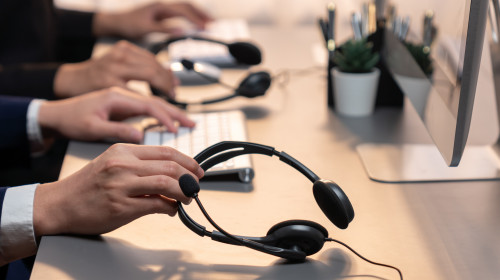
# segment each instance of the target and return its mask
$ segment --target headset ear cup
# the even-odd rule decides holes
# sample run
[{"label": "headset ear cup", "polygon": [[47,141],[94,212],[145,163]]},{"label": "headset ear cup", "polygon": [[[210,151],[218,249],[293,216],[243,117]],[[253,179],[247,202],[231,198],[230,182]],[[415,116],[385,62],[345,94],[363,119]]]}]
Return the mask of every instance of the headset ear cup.
[{"label": "headset ear cup", "polygon": [[326,237],[328,237],[328,233],[325,228],[315,222],[302,220],[288,220],[274,225],[268,232],[266,237],[273,241],[272,244],[273,246],[286,249],[302,251],[308,256],[317,253],[323,247]]},{"label": "headset ear cup", "polygon": [[313,186],[313,193],[317,203],[326,216],[330,219],[331,222],[341,229],[345,229],[354,217],[354,210],[348,198],[339,186],[333,182],[328,180],[317,180]]},{"label": "headset ear cup", "polygon": [[256,46],[248,42],[235,42],[227,45],[230,54],[240,63],[251,65],[256,65],[261,63],[262,59],[261,50]]},{"label": "headset ear cup", "polygon": [[263,96],[269,88],[271,84],[271,77],[269,73],[264,71],[259,72],[251,73],[242,81],[240,83],[236,91],[237,94],[244,97],[251,98]]}]

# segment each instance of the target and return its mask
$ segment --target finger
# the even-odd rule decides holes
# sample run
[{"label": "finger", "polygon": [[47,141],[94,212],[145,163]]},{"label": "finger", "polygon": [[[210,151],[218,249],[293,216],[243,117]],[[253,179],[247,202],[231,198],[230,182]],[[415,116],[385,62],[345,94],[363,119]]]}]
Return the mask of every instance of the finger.
[{"label": "finger", "polygon": [[154,175],[156,176],[137,177],[134,179],[129,181],[130,185],[129,184],[127,192],[130,197],[137,197],[147,195],[162,195],[169,198],[188,204],[191,202],[191,198],[185,196],[180,188],[178,180],[168,176],[160,175]]},{"label": "finger", "polygon": [[186,155],[171,147],[159,146],[135,145],[131,145],[130,150],[135,157],[141,160],[146,160],[173,161],[179,164],[189,171],[196,175],[199,178],[203,177],[204,173],[198,163],[192,158]]},{"label": "finger", "polygon": [[140,80],[148,82],[153,86],[161,90],[171,98],[175,97],[175,88],[177,83],[176,78],[170,69],[168,69],[162,66],[154,59],[141,59],[135,56],[129,58],[125,61],[120,62],[116,62],[116,64],[113,68],[113,72],[123,80]]},{"label": "finger", "polygon": [[113,62],[114,65],[109,66],[112,70],[112,72],[120,76],[121,79],[128,80],[143,80],[162,90],[171,98],[175,98],[175,86],[178,85],[178,81],[170,69],[163,67],[156,58],[156,56],[149,52],[126,41],[121,41],[116,44],[116,50],[112,56]]},{"label": "finger", "polygon": [[111,98],[108,99],[107,113],[112,116],[117,115],[121,117],[143,115],[147,115],[156,118],[172,132],[178,131],[173,120],[178,120],[181,125],[192,126],[196,125],[193,121],[189,120],[187,116],[181,111],[172,105],[168,106],[162,105],[167,103],[159,97],[148,97],[139,95],[129,91],[118,88],[115,88],[110,91],[116,94],[110,94]]},{"label": "finger", "polygon": [[204,28],[206,23],[213,19],[201,10],[188,3],[174,3],[176,4],[162,5],[157,7],[155,12],[156,18],[161,19],[172,17],[180,16],[185,18],[200,28]]},{"label": "finger", "polygon": [[143,137],[143,133],[135,128],[131,125],[125,123],[119,122],[97,120],[92,123],[91,133],[100,139],[112,138],[113,139],[118,139],[125,142],[134,143],[139,143]]},{"label": "finger", "polygon": [[164,213],[174,217],[177,212],[178,206],[176,201],[167,197],[159,195],[149,195],[147,196],[143,196],[131,198],[129,204],[131,208],[135,210],[137,218],[145,215],[159,213]]},{"label": "finger", "polygon": [[194,163],[190,157],[181,157],[178,161],[174,160],[148,160],[146,164],[135,164],[134,170],[134,174],[141,177],[151,176],[158,175],[165,175],[177,180],[184,174],[189,174],[197,178],[198,174],[193,174],[198,171],[198,165]]},{"label": "finger", "polygon": [[157,99],[156,105],[160,107],[161,109],[159,110],[164,110],[168,113],[171,118],[179,122],[180,125],[186,127],[193,127],[197,124],[187,116],[184,111],[158,97],[154,97],[152,98]]}]

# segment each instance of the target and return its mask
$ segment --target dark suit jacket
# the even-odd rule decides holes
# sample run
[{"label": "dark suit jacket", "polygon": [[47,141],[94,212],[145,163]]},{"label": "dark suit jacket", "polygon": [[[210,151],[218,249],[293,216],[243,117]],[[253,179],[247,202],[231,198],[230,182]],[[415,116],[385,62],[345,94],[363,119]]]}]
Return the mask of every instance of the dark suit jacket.
[{"label": "dark suit jacket", "polygon": [[49,99],[54,99],[53,88],[53,79],[59,65],[64,62],[75,62],[89,59],[95,40],[92,35],[92,29],[93,13],[88,13],[55,9],[52,0],[0,0],[0,93]]},{"label": "dark suit jacket", "polygon": [[27,124],[27,110],[31,99],[27,98],[15,97],[0,96],[0,158],[1,156],[0,167],[8,166],[16,163],[27,162],[29,158],[30,148],[28,141],[26,128]]},{"label": "dark suit jacket", "polygon": [[[0,96],[0,166],[10,164],[19,161],[26,161],[29,156],[29,146],[26,129],[27,111],[31,99],[25,98]],[[30,274],[30,263],[31,259],[17,261],[0,268],[0,279],[28,279]],[[3,205],[5,193],[7,189],[6,187],[0,187],[0,222],[1,224],[2,205]]]}]

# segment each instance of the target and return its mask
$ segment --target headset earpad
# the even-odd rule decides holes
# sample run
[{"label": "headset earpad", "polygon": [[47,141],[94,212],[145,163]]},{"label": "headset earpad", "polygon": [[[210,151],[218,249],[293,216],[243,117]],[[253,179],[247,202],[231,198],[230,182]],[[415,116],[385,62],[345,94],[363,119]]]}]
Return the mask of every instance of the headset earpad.
[{"label": "headset earpad", "polygon": [[245,97],[252,98],[260,96],[263,96],[270,86],[271,84],[271,77],[269,73],[264,71],[260,71],[262,72],[257,72],[249,74],[240,84],[236,90],[236,94],[240,95]]},{"label": "headset earpad", "polygon": [[248,42],[235,42],[227,45],[230,54],[240,63],[251,65],[256,65],[261,63],[262,59],[261,50],[256,46]]},{"label": "headset earpad", "polygon": [[330,220],[334,224],[341,229],[345,229],[354,217],[354,210],[348,198],[339,186],[332,181],[324,180],[317,180],[313,186],[313,193],[317,203],[324,213]]},{"label": "headset earpad", "polygon": [[304,252],[308,256],[318,252],[323,247],[326,237],[328,237],[328,231],[322,226],[312,221],[298,220],[288,220],[275,225],[268,231],[267,236],[274,240],[273,245],[274,246],[286,249],[297,250]]}]

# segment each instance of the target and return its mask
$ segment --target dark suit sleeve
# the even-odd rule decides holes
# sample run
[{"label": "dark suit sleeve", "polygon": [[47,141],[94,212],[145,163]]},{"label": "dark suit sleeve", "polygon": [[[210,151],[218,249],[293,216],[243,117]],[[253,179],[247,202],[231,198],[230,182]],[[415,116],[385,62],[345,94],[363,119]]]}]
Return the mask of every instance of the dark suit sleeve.
[{"label": "dark suit sleeve", "polygon": [[26,96],[47,99],[55,99],[53,87],[55,75],[61,63],[81,62],[90,58],[95,40],[92,31],[93,13],[88,13],[55,9],[50,1],[35,0],[31,1],[0,1],[0,93],[17,96]]},{"label": "dark suit sleeve", "polygon": [[92,32],[92,26],[94,15],[94,13],[76,11],[57,9],[56,12],[57,20],[57,24],[59,31],[60,36],[67,38],[88,39],[94,39]]},{"label": "dark suit sleeve", "polygon": [[17,164],[25,162],[29,159],[30,149],[27,134],[27,110],[31,99],[15,97],[10,97],[0,96],[0,158],[1,156],[0,167],[12,164]]},{"label": "dark suit sleeve", "polygon": [[57,56],[58,61],[71,62],[78,62],[86,60],[90,58],[96,39],[92,32],[94,13],[82,12],[57,9],[55,14],[57,23],[58,35],[58,52]]},{"label": "dark suit sleeve", "polygon": [[24,96],[45,99],[55,99],[53,88],[54,78],[60,64],[56,63],[42,63],[30,64],[26,63],[22,64],[3,66],[0,65],[0,88],[2,93],[17,96]]}]

